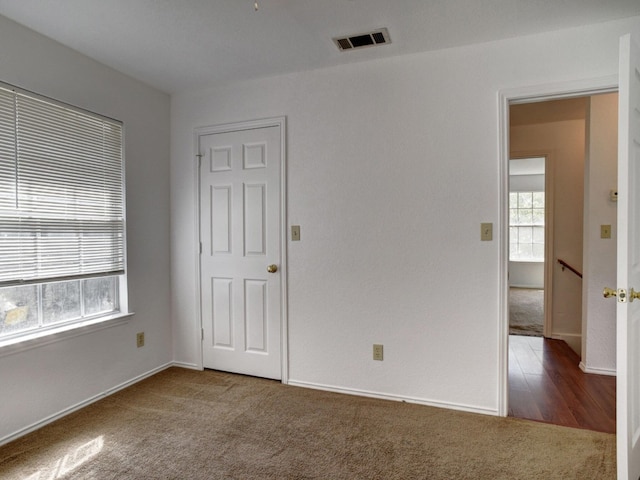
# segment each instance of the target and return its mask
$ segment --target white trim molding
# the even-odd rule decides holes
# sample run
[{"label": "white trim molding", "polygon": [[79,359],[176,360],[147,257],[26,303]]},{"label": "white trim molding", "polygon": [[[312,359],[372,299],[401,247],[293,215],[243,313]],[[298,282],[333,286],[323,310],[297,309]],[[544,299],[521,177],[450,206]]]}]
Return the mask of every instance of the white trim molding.
[{"label": "white trim molding", "polygon": [[174,361],[171,366],[187,369],[191,370],[202,371],[205,369],[194,363],[190,363]]},{"label": "white trim molding", "polygon": [[343,394],[373,398],[385,400],[404,402],[434,407],[495,416],[499,415],[498,410],[468,405],[437,401],[399,395],[389,394],[365,390],[340,387],[336,386],[293,380],[289,380],[289,386],[299,387],[324,391]]},{"label": "white trim molding", "polygon": [[504,89],[497,92],[498,121],[499,179],[500,188],[499,235],[499,257],[500,261],[499,276],[499,290],[498,341],[499,349],[497,394],[498,400],[498,414],[502,416],[508,416],[508,313],[508,234],[507,230],[508,222],[508,162],[510,158],[509,151],[509,108],[511,104],[540,102],[550,100],[590,95],[618,91],[618,75],[613,75],[605,77],[542,85],[525,86]]},{"label": "white trim molding", "polygon": [[71,338],[96,332],[97,331],[121,325],[127,322],[135,313],[132,312],[128,313],[117,313],[112,315],[69,324],[44,330],[39,330],[28,334],[24,334],[14,338],[0,341],[0,357],[20,353],[24,351],[67,340]]},{"label": "white trim molding", "polygon": [[609,369],[593,367],[587,367],[581,360],[579,367],[584,373],[601,375],[612,376],[617,376],[617,371],[614,369]]},{"label": "white trim molding", "polygon": [[280,134],[280,188],[281,193],[280,204],[280,217],[281,221],[280,238],[281,301],[281,382],[287,385],[289,376],[288,351],[288,287],[287,234],[288,227],[287,208],[287,165],[286,116],[280,116],[241,122],[199,127],[194,130],[193,152],[195,163],[194,187],[195,232],[196,245],[194,245],[196,268],[196,320],[197,352],[198,364],[195,369],[204,370],[202,338],[201,285],[200,256],[200,214],[199,141],[199,137],[203,135],[215,134],[271,127],[275,126],[279,128]]},{"label": "white trim molding", "polygon": [[160,366],[104,391],[85,400],[60,411],[13,433],[0,439],[0,446],[6,444],[45,426],[72,413],[92,404],[154,375],[175,365],[171,362]]},{"label": "white trim molding", "polygon": [[583,336],[582,333],[575,334],[571,333],[554,333],[549,337],[556,340],[561,340],[565,342],[574,352],[581,354],[582,340]]}]

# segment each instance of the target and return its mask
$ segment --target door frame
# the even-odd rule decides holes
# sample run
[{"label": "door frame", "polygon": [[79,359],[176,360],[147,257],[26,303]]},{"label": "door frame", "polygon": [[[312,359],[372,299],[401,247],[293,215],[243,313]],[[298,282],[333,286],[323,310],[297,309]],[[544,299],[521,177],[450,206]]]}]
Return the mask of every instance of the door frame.
[{"label": "door frame", "polygon": [[287,256],[287,203],[286,132],[286,116],[280,116],[261,119],[199,127],[195,128],[194,132],[193,155],[195,168],[194,183],[195,238],[197,242],[194,246],[196,269],[196,299],[196,310],[195,332],[197,349],[198,367],[200,371],[204,369],[202,337],[203,331],[201,304],[202,297],[201,293],[200,216],[200,164],[199,141],[200,136],[249,130],[278,126],[280,133],[280,206],[279,210],[280,222],[280,280],[281,294],[280,298],[281,306],[281,322],[280,326],[281,334],[281,383],[287,384],[289,379],[288,348],[288,278],[287,269],[288,265]]},{"label": "door frame", "polygon": [[498,372],[498,415],[505,417],[508,415],[508,367],[509,345],[508,270],[509,250],[508,236],[509,164],[509,105],[520,103],[530,103],[607,93],[618,92],[618,74],[604,77],[550,84],[505,89],[498,91],[498,109],[499,123],[498,127],[499,141],[499,166],[500,200],[498,216],[499,220],[499,274],[498,343],[499,347]]}]

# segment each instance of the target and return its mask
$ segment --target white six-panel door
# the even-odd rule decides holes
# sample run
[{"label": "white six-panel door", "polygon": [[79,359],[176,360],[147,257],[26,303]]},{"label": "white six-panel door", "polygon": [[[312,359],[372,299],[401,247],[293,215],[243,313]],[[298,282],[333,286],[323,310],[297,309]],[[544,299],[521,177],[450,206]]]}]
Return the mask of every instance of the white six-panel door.
[{"label": "white six-panel door", "polygon": [[618,479],[633,480],[640,478],[640,293],[636,299],[633,291],[640,291],[640,48],[628,34],[620,40],[619,105],[618,183],[617,306],[617,421]]},{"label": "white six-panel door", "polygon": [[200,237],[201,243],[200,266],[201,314],[203,333],[203,367],[281,380],[281,329],[282,325],[281,284],[281,164],[280,125],[220,133],[202,134],[197,137],[200,159]]}]

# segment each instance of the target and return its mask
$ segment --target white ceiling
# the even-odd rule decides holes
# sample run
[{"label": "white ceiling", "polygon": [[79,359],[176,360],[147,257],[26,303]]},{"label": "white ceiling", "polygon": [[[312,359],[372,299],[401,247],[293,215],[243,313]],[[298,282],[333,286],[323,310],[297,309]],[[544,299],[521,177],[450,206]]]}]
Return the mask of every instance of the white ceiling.
[{"label": "white ceiling", "polygon": [[[577,26],[640,15],[640,1],[636,0],[259,0],[259,11],[254,11],[253,0],[0,0],[0,14],[12,19],[114,68],[168,93],[259,77],[312,69],[388,56],[432,50]],[[361,33],[380,27],[388,27],[393,44],[355,51],[339,52],[331,38],[335,36]]]}]

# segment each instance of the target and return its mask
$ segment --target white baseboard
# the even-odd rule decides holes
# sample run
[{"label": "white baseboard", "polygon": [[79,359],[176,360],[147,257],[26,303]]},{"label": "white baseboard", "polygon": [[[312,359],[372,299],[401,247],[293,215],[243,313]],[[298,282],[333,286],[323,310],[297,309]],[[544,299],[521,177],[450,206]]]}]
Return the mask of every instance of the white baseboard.
[{"label": "white baseboard", "polygon": [[30,425],[0,439],[0,446],[4,445],[25,435],[41,428],[46,425],[100,400],[158,373],[174,365],[173,361],[137,376],[129,380],[74,405]]},{"label": "white baseboard", "polygon": [[[195,370],[202,370],[198,365],[180,362],[170,362],[144,373],[94,396],[58,412],[0,439],[0,446],[6,444],[43,427],[74,412],[83,408],[171,367],[177,367]],[[337,393],[410,403],[495,416],[500,415],[497,410],[468,405],[434,401],[418,398],[340,387],[293,380],[289,380],[288,385]]]},{"label": "white baseboard", "polygon": [[289,379],[288,385],[293,386],[331,392],[387,400],[403,402],[448,409],[495,416],[500,415],[497,410],[468,405],[445,402],[433,401],[419,398],[361,390],[301,381],[293,380]]},{"label": "white baseboard", "polygon": [[617,376],[617,371],[614,369],[608,369],[592,367],[588,367],[581,361],[579,365],[580,369],[585,373],[602,375],[613,376]]},{"label": "white baseboard", "polygon": [[170,365],[173,366],[188,369],[201,371],[203,370],[199,365],[190,363],[182,362],[175,362],[175,361]]},{"label": "white baseboard", "polygon": [[580,356],[581,355],[582,339],[582,334],[562,333],[553,333],[551,336],[552,339],[562,340],[566,342],[570,347],[575,352]]}]

